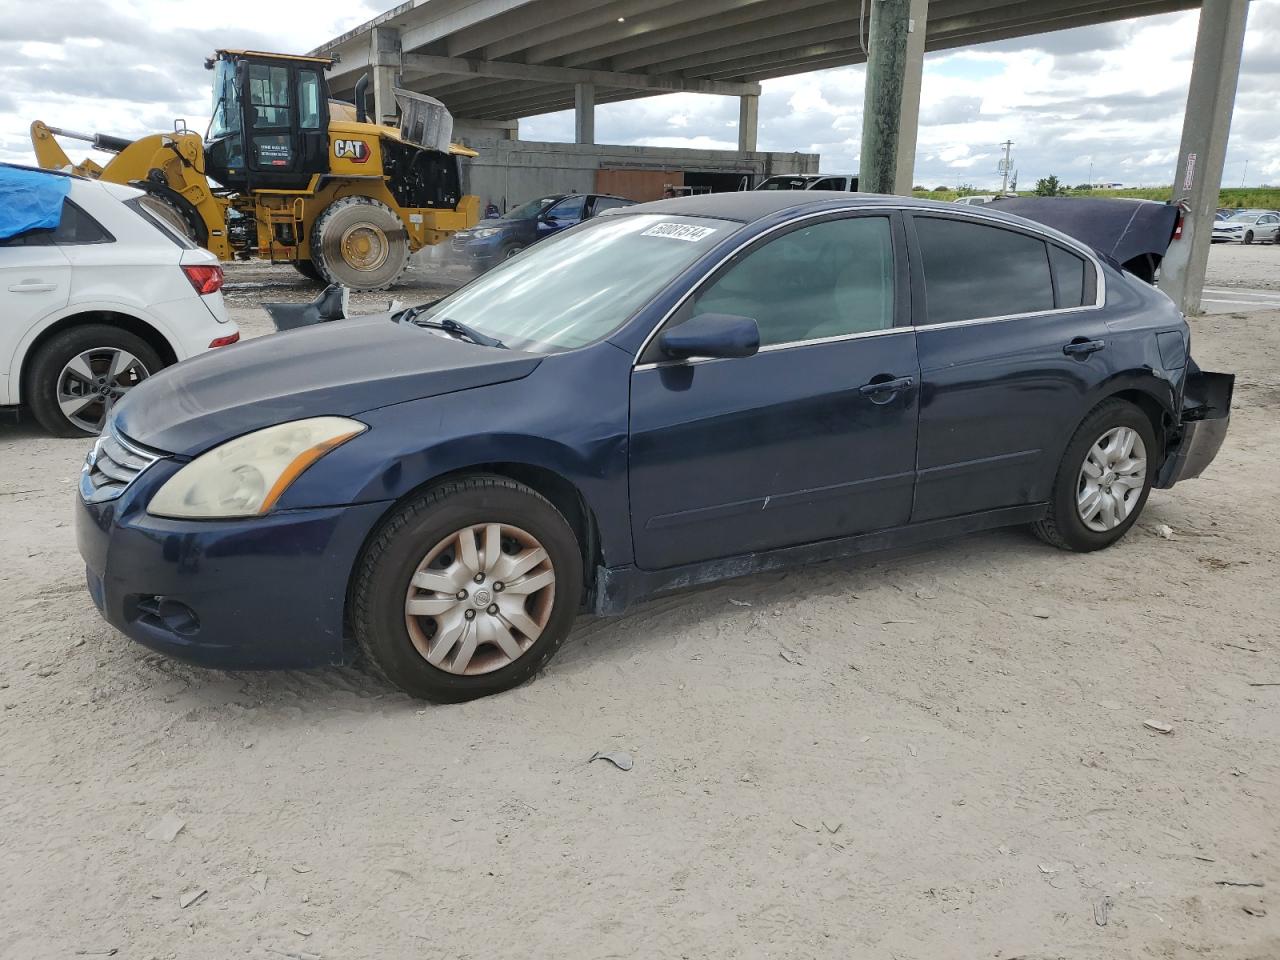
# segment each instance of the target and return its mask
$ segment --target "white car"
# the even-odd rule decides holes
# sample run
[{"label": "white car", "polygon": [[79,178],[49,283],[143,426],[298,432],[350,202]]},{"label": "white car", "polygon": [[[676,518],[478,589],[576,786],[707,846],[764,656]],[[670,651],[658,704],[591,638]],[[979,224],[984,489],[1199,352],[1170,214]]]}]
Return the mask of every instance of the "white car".
[{"label": "white car", "polygon": [[0,240],[0,412],[26,407],[47,430],[64,437],[99,433],[110,408],[127,390],[161,368],[207,350],[237,342],[240,330],[229,318],[222,295],[223,270],[216,256],[190,242],[173,224],[175,216],[164,203],[130,187],[67,176],[70,187],[57,229],[32,230]]},{"label": "white car", "polygon": [[756,190],[814,190],[857,191],[859,182],[857,174],[819,174],[817,175],[776,175],[768,177],[755,187]]},{"label": "white car", "polygon": [[1246,210],[1235,214],[1223,220],[1214,221],[1212,235],[1212,242],[1239,241],[1248,244],[1258,241],[1280,242],[1280,214],[1275,211],[1257,210]]},{"label": "white car", "polygon": [[963,205],[985,205],[997,199],[997,195],[969,195],[954,200],[953,203]]}]

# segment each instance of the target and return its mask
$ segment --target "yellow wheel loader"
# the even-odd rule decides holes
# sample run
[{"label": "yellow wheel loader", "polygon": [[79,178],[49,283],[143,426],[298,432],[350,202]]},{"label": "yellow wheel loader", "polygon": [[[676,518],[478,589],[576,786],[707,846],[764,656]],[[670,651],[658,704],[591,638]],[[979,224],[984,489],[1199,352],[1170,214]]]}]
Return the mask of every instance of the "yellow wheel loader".
[{"label": "yellow wheel loader", "polygon": [[[100,134],[81,134],[33,122],[31,136],[39,166],[140,187],[168,205],[175,226],[225,260],[256,256],[290,264],[306,276],[358,290],[384,289],[407,267],[409,255],[479,221],[479,199],[463,193],[459,158],[476,152],[451,144],[452,118],[438,100],[397,89],[402,116],[400,129],[367,121],[363,106],[367,76],[356,85],[356,105],[330,100],[325,72],[334,60],[241,50],[219,50],[205,63],[214,73],[213,115],[205,139],[178,123],[172,133],[154,134],[132,141]],[[83,140],[115,156],[103,167],[89,159],[74,165],[56,140],[60,136]]]}]

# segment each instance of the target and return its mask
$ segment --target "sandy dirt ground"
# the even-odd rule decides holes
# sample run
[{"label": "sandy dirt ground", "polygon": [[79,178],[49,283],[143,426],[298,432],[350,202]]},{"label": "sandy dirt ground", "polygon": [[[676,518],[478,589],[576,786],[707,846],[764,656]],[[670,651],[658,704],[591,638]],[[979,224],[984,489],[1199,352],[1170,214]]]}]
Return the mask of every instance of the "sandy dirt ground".
[{"label": "sandy dirt ground", "polygon": [[[1275,467],[1280,459],[1280,311],[1195,320],[1193,350],[1202,366],[1239,374],[1229,442],[1205,478],[1153,494],[1139,526],[1116,548],[1086,557],[1058,552],[1013,529],[910,552],[757,577],[647,603],[619,621],[584,620],[544,674],[518,691],[463,706],[434,707],[411,701],[356,667],[304,673],[228,674],[192,669],[144,651],[102,623],[87,596],[69,522],[75,477],[88,443],[45,438],[32,426],[0,426],[0,952],[3,958],[493,958],[898,958],[1276,960],[1280,953],[1280,534]],[[264,332],[258,297],[298,298],[312,289],[279,269],[238,268],[228,295],[247,334]],[[1273,249],[1215,248],[1211,284],[1274,285],[1280,266]],[[630,772],[587,759],[597,750],[627,750],[635,760]],[[432,287],[418,280],[406,299],[428,299]],[[1143,728],[1146,719],[1169,724],[1169,735]]]}]

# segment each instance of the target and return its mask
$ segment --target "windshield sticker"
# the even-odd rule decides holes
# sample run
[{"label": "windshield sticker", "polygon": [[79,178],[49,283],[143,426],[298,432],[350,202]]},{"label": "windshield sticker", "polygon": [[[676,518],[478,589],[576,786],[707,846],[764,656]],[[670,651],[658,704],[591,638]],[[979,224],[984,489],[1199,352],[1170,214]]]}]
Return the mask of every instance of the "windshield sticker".
[{"label": "windshield sticker", "polygon": [[690,242],[697,242],[716,232],[717,228],[706,227],[689,224],[672,222],[668,222],[655,225],[642,232],[641,236],[656,236],[682,240]]}]

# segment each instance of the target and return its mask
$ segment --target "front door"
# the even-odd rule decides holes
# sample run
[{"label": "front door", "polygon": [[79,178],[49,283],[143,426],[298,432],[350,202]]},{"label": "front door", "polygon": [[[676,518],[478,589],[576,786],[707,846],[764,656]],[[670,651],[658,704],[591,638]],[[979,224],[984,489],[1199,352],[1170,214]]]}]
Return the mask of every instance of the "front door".
[{"label": "front door", "polygon": [[925,296],[915,303],[923,401],[920,409],[918,475],[913,522],[1045,501],[1063,447],[1087,411],[1088,397],[1108,373],[1111,354],[1106,349],[1110,335],[1096,304],[1099,280],[1093,264],[1080,254],[1031,232],[955,216],[911,216],[919,256],[912,261]]},{"label": "front door", "polygon": [[761,352],[747,358],[666,362],[654,337],[633,373],[631,399],[630,478],[631,517],[637,564],[644,569],[657,569],[896,526],[909,519],[914,481],[918,369],[913,332],[907,326],[906,279],[897,217],[837,215],[780,231],[738,253],[667,322],[670,326],[702,313],[733,314],[755,318],[761,331]]}]

